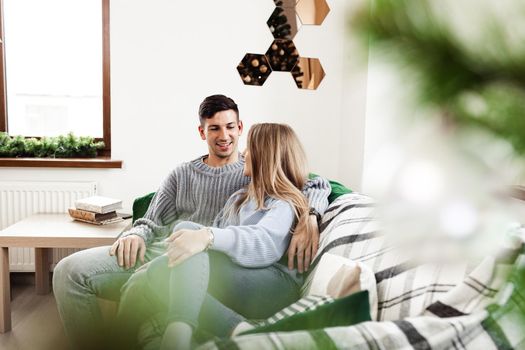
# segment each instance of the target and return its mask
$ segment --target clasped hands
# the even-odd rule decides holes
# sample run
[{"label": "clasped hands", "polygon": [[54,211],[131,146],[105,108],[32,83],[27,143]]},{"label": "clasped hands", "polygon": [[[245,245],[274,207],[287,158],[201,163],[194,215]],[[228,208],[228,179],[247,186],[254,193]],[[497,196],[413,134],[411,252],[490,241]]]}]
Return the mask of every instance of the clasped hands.
[{"label": "clasped hands", "polygon": [[[205,250],[209,244],[211,239],[211,235],[208,228],[203,228],[196,230],[191,230],[185,229],[172,233],[165,241],[167,245],[168,266],[172,267],[182,262],[192,256]],[[288,250],[288,267],[291,271],[294,267],[295,257],[297,257],[297,269],[301,273],[307,270],[311,261],[317,252],[319,241],[319,233],[316,218],[310,215],[308,222],[309,227],[297,227],[291,239]],[[135,266],[138,257],[143,265],[146,248],[146,245],[142,237],[135,235],[129,235],[119,239],[110,247],[110,255],[116,255],[119,266],[129,269]]]},{"label": "clasped hands", "polygon": [[[211,235],[208,228],[203,228],[196,230],[182,229],[171,234],[165,241],[167,244],[167,252],[164,254],[168,256],[168,266],[172,267],[180,263],[190,257],[205,250],[209,244],[211,239]],[[129,235],[119,239],[114,243],[110,249],[110,255],[115,256],[116,254],[118,265],[127,269],[134,267],[137,261],[137,254],[143,265],[145,255],[146,245],[142,237],[135,235]]]}]

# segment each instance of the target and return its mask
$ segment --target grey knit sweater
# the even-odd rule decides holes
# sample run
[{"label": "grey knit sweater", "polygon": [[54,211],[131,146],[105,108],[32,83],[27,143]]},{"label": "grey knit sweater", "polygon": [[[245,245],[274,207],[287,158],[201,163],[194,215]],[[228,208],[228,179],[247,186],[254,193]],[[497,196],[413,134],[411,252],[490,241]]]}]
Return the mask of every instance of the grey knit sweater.
[{"label": "grey knit sweater", "polygon": [[[211,167],[202,161],[204,157],[200,157],[192,161],[184,163],[173,170],[163,182],[153,198],[149,207],[144,217],[136,221],[131,229],[122,235],[125,236],[134,234],[142,237],[148,244],[163,238],[170,234],[174,226],[180,221],[190,221],[210,226],[231,195],[248,184],[251,179],[243,174],[244,158],[240,156],[237,162],[220,167]],[[307,182],[303,191],[309,202],[310,207],[314,208],[322,215],[328,206],[328,197],[330,193],[330,186],[327,180],[319,177]]]}]

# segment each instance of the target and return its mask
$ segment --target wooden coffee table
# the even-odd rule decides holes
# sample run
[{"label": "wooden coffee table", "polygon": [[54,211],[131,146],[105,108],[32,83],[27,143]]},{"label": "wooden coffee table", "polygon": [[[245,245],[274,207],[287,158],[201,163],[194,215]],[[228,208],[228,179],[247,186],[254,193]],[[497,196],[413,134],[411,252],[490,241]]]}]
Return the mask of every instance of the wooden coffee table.
[{"label": "wooden coffee table", "polygon": [[74,221],[66,214],[34,214],[0,231],[0,334],[11,330],[10,286],[9,269],[9,247],[18,247],[35,248],[35,281],[37,294],[46,294],[50,292],[49,266],[50,266],[49,256],[51,248],[88,248],[112,244],[132,221],[128,219],[117,223],[100,226]]}]

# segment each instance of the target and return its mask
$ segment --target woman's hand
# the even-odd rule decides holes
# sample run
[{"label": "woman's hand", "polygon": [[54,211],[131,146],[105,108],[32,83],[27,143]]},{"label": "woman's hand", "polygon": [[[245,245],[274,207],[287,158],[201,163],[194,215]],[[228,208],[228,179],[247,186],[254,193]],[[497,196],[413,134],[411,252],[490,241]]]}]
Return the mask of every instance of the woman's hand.
[{"label": "woman's hand", "polygon": [[288,251],[288,267],[291,271],[294,267],[294,257],[297,256],[298,271],[301,273],[307,270],[311,262],[311,260],[317,253],[319,242],[319,230],[316,217],[311,214],[307,223],[308,227],[297,227],[293,235],[292,236]]},{"label": "woman's hand", "polygon": [[185,229],[175,232],[169,236],[166,240],[168,244],[167,252],[168,260],[168,266],[172,267],[182,262],[192,256],[205,250],[211,241],[211,234],[208,228],[203,228],[198,230],[191,230]]}]

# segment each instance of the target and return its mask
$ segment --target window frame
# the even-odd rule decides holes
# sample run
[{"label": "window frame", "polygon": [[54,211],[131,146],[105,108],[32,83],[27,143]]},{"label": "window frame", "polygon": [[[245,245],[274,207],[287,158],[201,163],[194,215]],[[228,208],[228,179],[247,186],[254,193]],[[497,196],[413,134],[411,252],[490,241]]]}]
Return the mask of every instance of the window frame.
[{"label": "window frame", "polygon": [[[103,57],[102,62],[102,81],[103,131],[103,138],[95,138],[96,141],[104,141],[106,147],[98,153],[103,158],[108,159],[111,155],[111,109],[110,86],[110,0],[101,0],[102,12],[102,42],[103,48],[102,53]],[[0,0],[0,132],[8,132],[7,96],[5,70],[4,32],[4,0]],[[25,138],[35,137],[40,139],[40,136],[30,136],[24,135]]]}]

